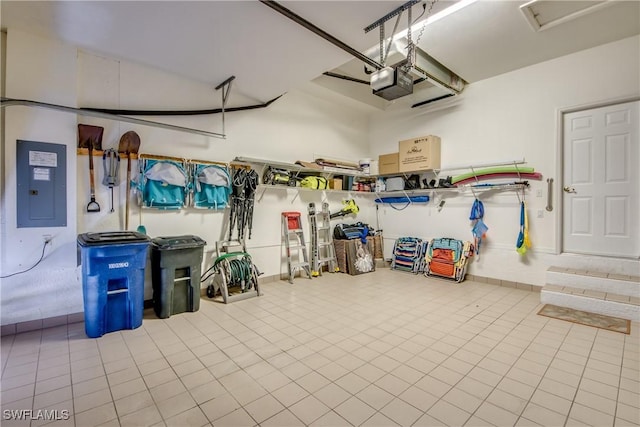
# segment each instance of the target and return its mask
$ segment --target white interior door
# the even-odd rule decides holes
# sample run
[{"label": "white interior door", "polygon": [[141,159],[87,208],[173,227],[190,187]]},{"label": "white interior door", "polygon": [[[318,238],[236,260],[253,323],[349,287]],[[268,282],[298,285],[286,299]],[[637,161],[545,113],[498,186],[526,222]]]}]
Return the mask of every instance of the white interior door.
[{"label": "white interior door", "polygon": [[635,258],[640,256],[640,183],[640,167],[639,130],[640,124],[639,101],[631,102],[565,114],[564,119],[563,155],[564,161],[563,186],[563,251],[576,253]]}]

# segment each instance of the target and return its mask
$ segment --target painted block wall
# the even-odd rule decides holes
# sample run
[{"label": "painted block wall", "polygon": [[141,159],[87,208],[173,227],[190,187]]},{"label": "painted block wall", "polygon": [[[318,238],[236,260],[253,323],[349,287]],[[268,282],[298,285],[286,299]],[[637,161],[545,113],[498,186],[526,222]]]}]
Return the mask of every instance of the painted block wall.
[{"label": "painted block wall", "polygon": [[[4,320],[6,314],[17,321],[37,319],[55,315],[78,311],[77,306],[82,304],[82,295],[77,293],[76,266],[76,185],[67,185],[67,227],[39,228],[17,228],[16,207],[16,143],[17,139],[64,144],[67,148],[67,184],[74,184],[75,178],[76,116],[58,112],[20,107],[12,107],[5,110],[4,145],[3,161],[4,185],[2,196],[3,220],[1,226],[1,237],[2,251],[1,270],[3,276],[28,268],[38,260],[42,251],[44,234],[53,235],[53,245],[46,249],[46,255],[41,264],[30,272],[2,280],[0,291],[3,324],[13,322]],[[6,93],[8,97],[35,99],[45,102],[76,106],[76,49],[52,40],[47,40],[25,33],[16,31],[7,33],[6,64]]]},{"label": "painted block wall", "polygon": [[[1,263],[3,275],[28,267],[38,259],[42,246],[42,234],[52,234],[54,238],[43,262],[30,272],[2,280],[1,324],[9,324],[79,312],[83,309],[81,276],[76,265],[76,235],[89,231],[124,230],[126,162],[120,164],[121,185],[114,192],[115,213],[110,213],[110,191],[101,184],[103,175],[101,158],[94,157],[96,197],[101,207],[100,213],[86,213],[86,206],[89,201],[88,156],[76,156],[78,122],[105,127],[102,148],[117,148],[120,136],[128,130],[135,130],[141,137],[140,152],[185,158],[228,162],[237,156],[242,156],[291,162],[311,159],[318,154],[358,160],[368,154],[368,121],[365,114],[304,91],[292,91],[265,109],[226,114],[226,140],[149,127],[22,107],[7,107],[6,146],[4,152],[5,186],[3,196],[2,258]],[[26,33],[9,29],[8,34],[7,69],[7,96],[80,107],[143,109],[188,109],[211,108],[219,106],[220,95],[212,85],[191,81],[141,65],[109,58]],[[68,226],[64,228],[42,229],[17,229],[16,224],[15,139],[62,143],[67,146],[68,182]],[[253,234],[247,245],[255,263],[266,276],[278,275],[283,271],[280,229],[280,212],[285,211],[306,211],[308,202],[328,200],[336,211],[347,193],[329,194],[267,189],[260,193],[254,212]],[[216,242],[226,236],[227,212],[204,211],[190,208],[177,212],[143,210],[142,217],[132,197],[129,230],[135,230],[141,219],[151,237],[193,234],[206,240],[205,259],[211,260]],[[186,117],[147,117],[147,119],[221,133],[221,115]],[[231,90],[230,105],[251,105],[259,102]],[[372,209],[364,209],[358,220],[372,221]],[[150,272],[147,268],[145,298],[151,298]],[[358,197],[358,204],[371,204],[372,197]],[[302,215],[304,226],[308,230],[306,216]],[[137,161],[131,164],[135,175]],[[242,82],[233,82],[239,88]]]},{"label": "painted block wall", "polygon": [[[83,210],[88,200],[87,156],[75,156],[77,122],[105,126],[104,147],[117,147],[120,134],[133,129],[142,137],[141,152],[229,162],[235,156],[260,157],[283,161],[311,158],[317,153],[355,159],[395,151],[397,140],[433,133],[443,138],[443,166],[524,158],[546,176],[556,177],[557,111],[562,108],[639,94],[639,37],[635,37],[471,84],[458,106],[444,110],[389,111],[369,117],[330,95],[315,96],[314,91],[293,90],[267,109],[227,115],[227,140],[222,140],[47,111],[13,107],[6,110],[5,146],[2,154],[5,184],[2,203],[1,266],[3,275],[31,265],[39,256],[43,234],[54,234],[54,242],[42,264],[29,273],[2,281],[2,325],[81,311],[82,307],[81,287],[76,266],[76,235],[83,232],[122,229],[124,225],[124,182],[116,192],[116,213],[109,214],[109,191],[98,184],[98,198],[104,210],[99,214],[88,214]],[[7,96],[77,106],[95,106],[133,108],[209,108],[218,95],[212,87],[135,64],[103,57],[23,32],[10,30],[7,43]],[[546,185],[534,183],[529,194],[531,235],[535,249],[522,259],[514,250],[518,224],[518,202],[514,194],[501,194],[485,199],[489,235],[480,257],[471,263],[470,274],[540,285],[544,280],[544,270],[553,262],[557,245],[555,213],[536,220],[534,213],[546,204]],[[67,144],[69,172],[68,227],[61,229],[16,229],[15,224],[15,139],[29,139]],[[379,218],[387,240],[387,256],[394,238],[410,234],[424,237],[449,236],[468,240],[471,236],[467,218],[472,196],[449,197],[440,213],[434,206],[412,206],[401,212],[381,207]],[[254,222],[254,236],[248,243],[257,265],[269,276],[283,271],[280,243],[280,211],[289,210],[305,211],[308,201],[322,202],[323,194],[270,188],[259,195]],[[214,241],[222,237],[227,219],[224,214],[189,210],[176,213],[143,211],[142,222],[151,236],[187,234],[198,234],[209,243],[205,249],[210,258]],[[171,123],[220,132],[220,117],[161,118]],[[369,196],[357,195],[357,203],[364,208],[357,219],[377,225]],[[138,227],[139,211],[132,205],[129,229]],[[242,106],[257,102],[232,93],[232,100]],[[340,204],[343,194],[328,194],[332,207]],[[538,188],[544,190],[542,199],[535,196]]]},{"label": "painted block wall", "polygon": [[[412,110],[392,110],[372,115],[370,122],[370,139],[372,156],[399,150],[396,141],[431,134],[442,137],[442,167],[526,159],[527,164],[543,174],[543,181],[531,181],[531,189],[525,193],[528,206],[530,232],[533,248],[524,257],[515,252],[515,245],[519,230],[519,200],[514,192],[480,196],[485,206],[485,221],[489,229],[480,254],[470,265],[469,274],[542,286],[546,268],[555,262],[559,243],[556,235],[562,177],[558,176],[559,110],[609,100],[640,95],[640,37],[632,37],[521,69],[468,85],[457,103],[445,109],[435,107]],[[474,197],[468,192],[463,195],[444,193],[446,203],[439,212],[433,203],[426,207],[413,206],[402,212],[383,207],[380,217],[386,240],[406,234],[425,238],[450,237],[466,240],[473,239],[468,216]],[[545,210],[547,199],[547,182],[549,176],[555,179],[553,199],[556,207],[551,214]],[[637,274],[636,269],[622,274]],[[542,218],[536,216],[541,210]]]}]

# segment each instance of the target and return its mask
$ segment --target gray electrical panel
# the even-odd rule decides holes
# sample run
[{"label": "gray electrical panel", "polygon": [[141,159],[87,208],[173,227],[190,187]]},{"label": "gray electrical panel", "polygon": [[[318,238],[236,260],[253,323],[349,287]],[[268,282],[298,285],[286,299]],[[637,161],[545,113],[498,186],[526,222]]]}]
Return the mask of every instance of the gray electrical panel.
[{"label": "gray electrical panel", "polygon": [[17,140],[17,228],[36,227],[65,227],[67,223],[66,146],[61,144]]}]

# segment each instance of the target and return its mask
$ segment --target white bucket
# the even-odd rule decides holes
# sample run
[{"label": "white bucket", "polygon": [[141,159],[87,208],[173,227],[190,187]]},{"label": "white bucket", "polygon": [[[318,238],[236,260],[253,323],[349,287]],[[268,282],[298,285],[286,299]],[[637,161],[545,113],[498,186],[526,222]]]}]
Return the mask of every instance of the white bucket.
[{"label": "white bucket", "polygon": [[361,170],[364,174],[369,174],[370,172],[371,159],[370,158],[367,158],[359,160],[359,166]]},{"label": "white bucket", "polygon": [[378,175],[379,173],[379,162],[376,158],[376,160],[371,160],[369,174],[372,175]]}]

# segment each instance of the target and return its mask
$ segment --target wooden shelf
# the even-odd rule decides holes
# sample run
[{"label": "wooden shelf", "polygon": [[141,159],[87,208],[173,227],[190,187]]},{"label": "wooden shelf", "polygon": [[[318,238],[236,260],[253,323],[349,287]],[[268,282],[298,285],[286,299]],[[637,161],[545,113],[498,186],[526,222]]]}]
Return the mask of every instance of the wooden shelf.
[{"label": "wooden shelf", "polygon": [[[77,155],[87,155],[90,153],[89,152],[88,148],[77,148]],[[92,150],[93,152],[93,156],[96,157],[102,157],[104,153],[104,150]],[[136,153],[130,153],[129,156],[130,159],[136,159],[138,158],[138,154]],[[120,157],[120,158],[125,159],[127,158],[126,154],[122,153],[119,153]]]}]

